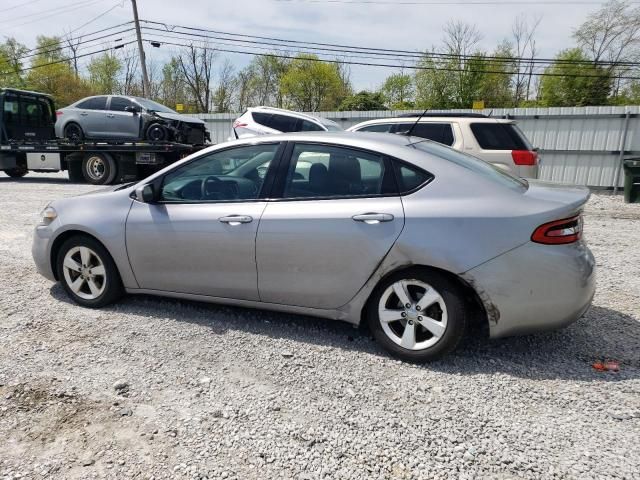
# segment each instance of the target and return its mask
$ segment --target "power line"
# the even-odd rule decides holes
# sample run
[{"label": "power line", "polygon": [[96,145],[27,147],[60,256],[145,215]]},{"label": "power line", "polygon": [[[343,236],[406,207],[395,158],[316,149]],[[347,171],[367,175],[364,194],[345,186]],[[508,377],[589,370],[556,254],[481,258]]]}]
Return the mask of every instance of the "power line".
[{"label": "power line", "polygon": [[[385,5],[426,6],[453,5],[504,6],[544,5],[551,6],[578,5],[602,5],[607,2],[601,1],[583,1],[577,0],[562,1],[528,0],[516,2],[508,0],[480,1],[457,0],[443,1],[422,1],[360,0],[273,0],[282,3],[307,3],[330,4],[349,4],[358,5],[362,4],[373,5]],[[638,4],[638,1],[631,1],[630,4]]]},{"label": "power line", "polygon": [[[385,52],[393,56],[399,55],[424,56],[426,52],[369,47],[362,47],[350,45],[304,41],[271,37],[242,34],[178,25],[174,25],[170,28],[166,23],[147,20],[142,20],[140,22],[164,26],[166,31],[170,33],[180,33],[189,35],[193,35],[186,32],[174,32],[178,29],[209,33],[220,35],[277,42],[290,43],[294,45],[308,45],[344,49],[354,51],[353,53],[362,53]],[[586,60],[570,60],[543,58],[530,58],[518,57],[470,55],[462,55],[450,53],[429,52],[428,56],[447,58],[471,60],[475,59],[480,60],[491,60],[511,62],[518,62],[529,64],[534,63],[580,65],[594,65],[594,62]],[[639,62],[597,62],[601,66],[640,66]],[[254,40],[249,43],[261,43]]]},{"label": "power line", "polygon": [[13,10],[17,8],[22,8],[26,6],[37,2],[42,1],[43,0],[29,0],[31,1],[23,2],[19,3],[7,8],[3,9],[0,13],[5,13],[9,11]]},{"label": "power line", "polygon": [[[84,0],[79,2],[74,2],[53,8],[39,11],[35,13],[26,14],[11,18],[7,19],[0,20],[0,24],[11,23],[24,18],[39,17],[43,14],[54,12],[56,15],[62,13],[73,10],[77,8],[81,8],[96,3],[103,0]],[[46,15],[41,18],[47,18],[54,15]],[[16,25],[17,27],[26,23]],[[41,20],[39,18],[33,21]],[[25,22],[30,23],[32,22]]]},{"label": "power line", "polygon": [[[423,71],[442,71],[485,74],[514,75],[518,73],[535,76],[543,76],[573,78],[592,78],[601,79],[604,77],[597,75],[565,74],[543,72],[539,73],[531,72],[496,71],[486,70],[478,70],[444,67],[431,67],[416,65],[403,65],[391,64],[371,63],[351,61],[344,61],[332,59],[312,58],[304,58],[305,61],[319,62],[374,67],[381,67],[399,69],[407,69]],[[218,48],[205,47],[195,47],[206,50],[249,55],[255,56],[281,58],[295,61],[296,57],[289,55],[268,54],[243,50],[234,50]],[[168,42],[159,42],[164,44],[182,47],[193,47],[193,44],[184,44]],[[625,76],[615,77],[626,80],[640,80],[640,77]],[[148,41],[157,42],[157,40],[148,39]]]},{"label": "power line", "polygon": [[[68,63],[73,60],[73,57],[63,59],[59,60],[42,64],[35,65],[30,67],[22,68],[15,71],[8,72],[4,73],[0,73],[0,75],[6,76],[27,71],[29,71],[48,66],[53,65],[64,63]],[[75,56],[76,59],[98,54],[114,50],[116,48],[121,48],[136,42],[132,39],[131,41],[118,45],[118,47],[110,47],[80,55]]]},{"label": "power line", "polygon": [[124,0],[117,3],[113,6],[100,14],[94,17],[80,26],[69,32],[68,31],[68,35],[76,32],[107,14],[119,6],[122,7],[124,6]]}]

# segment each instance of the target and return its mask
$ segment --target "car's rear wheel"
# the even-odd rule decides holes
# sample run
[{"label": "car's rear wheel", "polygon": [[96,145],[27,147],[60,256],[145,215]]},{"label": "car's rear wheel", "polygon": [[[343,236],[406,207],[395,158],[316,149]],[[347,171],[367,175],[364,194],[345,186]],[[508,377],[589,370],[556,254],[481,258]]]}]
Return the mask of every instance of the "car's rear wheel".
[{"label": "car's rear wheel", "polygon": [[90,237],[79,235],[67,239],[58,251],[56,263],[58,277],[68,295],[79,305],[91,308],[99,308],[112,303],[122,296],[123,290],[121,280],[116,265],[107,250],[96,240]]},{"label": "car's rear wheel", "polygon": [[65,126],[63,133],[64,138],[72,142],[81,142],[84,138],[84,133],[81,126],[76,123],[71,122]]},{"label": "car's rear wheel", "polygon": [[82,162],[82,173],[86,181],[89,183],[97,185],[104,185],[111,184],[115,179],[117,172],[117,166],[111,155],[103,153],[89,153],[84,158]]},{"label": "car's rear wheel", "polygon": [[12,178],[19,178],[23,177],[28,173],[28,169],[24,166],[20,166],[13,168],[4,170],[5,174]]},{"label": "car's rear wheel", "polygon": [[168,132],[166,128],[162,125],[158,123],[153,123],[147,128],[146,133],[146,139],[153,142],[160,142],[168,140]]},{"label": "car's rear wheel", "polygon": [[455,283],[445,276],[437,272],[422,270],[413,270],[392,275],[376,288],[367,306],[367,314],[370,328],[375,338],[387,351],[404,360],[416,362],[422,362],[436,359],[454,350],[464,334],[467,321],[463,297]]}]

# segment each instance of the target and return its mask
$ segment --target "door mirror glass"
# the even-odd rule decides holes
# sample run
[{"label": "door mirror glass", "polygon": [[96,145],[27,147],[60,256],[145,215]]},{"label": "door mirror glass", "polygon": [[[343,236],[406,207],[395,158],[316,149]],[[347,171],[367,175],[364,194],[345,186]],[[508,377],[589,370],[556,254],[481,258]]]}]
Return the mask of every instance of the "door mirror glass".
[{"label": "door mirror glass", "polygon": [[124,111],[129,112],[135,114],[139,113],[140,109],[136,106],[132,105],[127,105],[129,106],[124,107]]}]

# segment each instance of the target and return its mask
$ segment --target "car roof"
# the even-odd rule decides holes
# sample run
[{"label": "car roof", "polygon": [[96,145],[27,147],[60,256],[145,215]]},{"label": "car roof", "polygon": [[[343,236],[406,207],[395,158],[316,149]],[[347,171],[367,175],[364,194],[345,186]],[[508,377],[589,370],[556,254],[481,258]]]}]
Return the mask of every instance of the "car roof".
[{"label": "car roof", "polygon": [[354,125],[350,128],[368,125],[391,123],[408,123],[415,122],[420,118],[419,123],[441,123],[446,122],[469,123],[498,123],[511,124],[516,122],[512,119],[506,119],[487,117],[467,117],[445,116],[423,116],[421,119],[419,115],[412,117],[403,116],[383,118],[365,121]]},{"label": "car roof", "polygon": [[303,119],[311,120],[319,123],[328,122],[333,124],[337,123],[326,118],[314,116],[309,114],[274,107],[263,106],[251,107],[246,110],[250,112],[258,111],[256,112],[274,113],[281,114]]}]

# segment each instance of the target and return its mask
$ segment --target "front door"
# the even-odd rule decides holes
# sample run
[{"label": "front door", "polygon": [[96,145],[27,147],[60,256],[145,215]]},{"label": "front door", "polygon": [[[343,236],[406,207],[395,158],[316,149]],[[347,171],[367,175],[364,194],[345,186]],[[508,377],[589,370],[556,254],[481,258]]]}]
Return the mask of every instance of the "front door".
[{"label": "front door", "polygon": [[153,290],[252,300],[258,300],[255,254],[255,239],[261,216],[267,204],[262,199],[263,176],[257,168],[273,162],[279,147],[278,143],[237,147],[206,154],[173,170],[164,177],[160,190],[160,200],[156,203],[142,203],[134,201],[126,225],[127,250],[134,273],[140,288]]},{"label": "front door", "polygon": [[258,231],[256,254],[258,269],[259,294],[262,301],[324,309],[337,308],[349,302],[367,281],[396,241],[404,225],[404,215],[400,197],[396,195],[396,185],[390,162],[380,155],[353,149],[308,143],[294,145],[288,170],[282,189],[282,200],[270,202],[265,208]]}]

